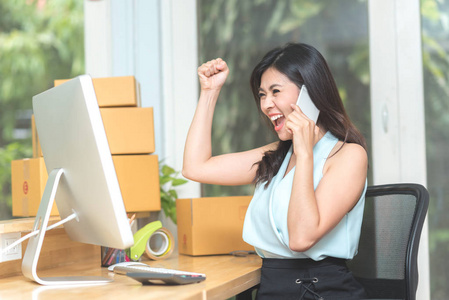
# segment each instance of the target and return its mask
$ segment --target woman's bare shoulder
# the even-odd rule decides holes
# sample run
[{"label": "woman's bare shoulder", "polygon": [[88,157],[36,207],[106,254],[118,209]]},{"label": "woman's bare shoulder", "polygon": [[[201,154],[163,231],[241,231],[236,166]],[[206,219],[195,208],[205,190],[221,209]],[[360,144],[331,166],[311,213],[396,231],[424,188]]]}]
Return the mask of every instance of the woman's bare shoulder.
[{"label": "woman's bare shoulder", "polygon": [[328,168],[332,166],[341,166],[346,168],[350,166],[353,166],[357,168],[367,168],[368,164],[368,155],[365,149],[361,145],[354,143],[344,143],[340,140],[331,152],[329,161]]}]

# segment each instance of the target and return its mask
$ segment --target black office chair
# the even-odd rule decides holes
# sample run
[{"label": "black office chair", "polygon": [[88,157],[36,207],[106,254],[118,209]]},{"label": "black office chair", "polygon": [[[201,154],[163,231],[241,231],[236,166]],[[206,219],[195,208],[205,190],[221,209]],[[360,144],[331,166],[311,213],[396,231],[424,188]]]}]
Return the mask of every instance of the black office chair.
[{"label": "black office chair", "polygon": [[365,288],[370,299],[398,299],[415,300],[418,281],[417,257],[421,231],[428,207],[429,195],[425,187],[417,184],[392,184],[388,185],[370,186],[367,190],[363,223],[358,253],[354,259],[348,262],[348,266],[358,280]]}]

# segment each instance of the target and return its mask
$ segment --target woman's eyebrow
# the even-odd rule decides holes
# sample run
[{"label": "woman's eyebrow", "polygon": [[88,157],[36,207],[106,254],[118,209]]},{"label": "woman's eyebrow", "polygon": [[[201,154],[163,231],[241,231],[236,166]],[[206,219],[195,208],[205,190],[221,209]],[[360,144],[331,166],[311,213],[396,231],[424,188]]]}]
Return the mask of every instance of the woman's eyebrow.
[{"label": "woman's eyebrow", "polygon": [[269,88],[269,90],[272,90],[276,87],[280,87],[283,85],[279,84],[272,84]]},{"label": "woman's eyebrow", "polygon": [[[269,88],[269,90],[272,90],[277,87],[281,87],[283,85],[279,84],[272,84]],[[258,90],[260,91],[264,91],[264,89],[260,87],[259,88]]]}]

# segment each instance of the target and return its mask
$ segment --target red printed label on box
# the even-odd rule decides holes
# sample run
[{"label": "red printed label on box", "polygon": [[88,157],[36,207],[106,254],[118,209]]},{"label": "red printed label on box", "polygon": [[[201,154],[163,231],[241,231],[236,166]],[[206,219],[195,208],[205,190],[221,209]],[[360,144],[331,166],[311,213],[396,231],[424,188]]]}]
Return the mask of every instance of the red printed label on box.
[{"label": "red printed label on box", "polygon": [[23,186],[23,191],[25,195],[28,193],[28,185],[27,181],[24,181]]}]

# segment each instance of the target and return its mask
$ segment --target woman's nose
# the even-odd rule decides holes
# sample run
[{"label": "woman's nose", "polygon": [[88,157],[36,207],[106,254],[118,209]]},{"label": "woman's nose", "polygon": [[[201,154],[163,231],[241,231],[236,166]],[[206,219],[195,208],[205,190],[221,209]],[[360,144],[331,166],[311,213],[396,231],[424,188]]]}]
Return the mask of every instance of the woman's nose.
[{"label": "woman's nose", "polygon": [[264,100],[261,101],[261,106],[262,110],[267,110],[272,108],[276,105],[275,104],[273,97],[267,96],[266,96]]}]

